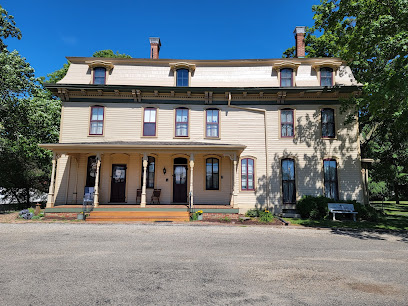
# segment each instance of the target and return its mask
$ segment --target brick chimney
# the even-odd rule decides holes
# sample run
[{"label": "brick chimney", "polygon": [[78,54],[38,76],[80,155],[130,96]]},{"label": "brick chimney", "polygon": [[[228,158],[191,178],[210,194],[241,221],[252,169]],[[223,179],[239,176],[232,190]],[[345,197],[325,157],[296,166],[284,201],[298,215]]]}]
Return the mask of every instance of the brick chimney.
[{"label": "brick chimney", "polygon": [[296,52],[295,56],[298,58],[304,58],[305,56],[305,44],[304,40],[305,32],[305,26],[296,26],[295,30],[294,31],[296,43]]},{"label": "brick chimney", "polygon": [[150,58],[153,59],[159,59],[159,53],[161,44],[160,39],[159,37],[151,37],[149,38],[150,42]]}]

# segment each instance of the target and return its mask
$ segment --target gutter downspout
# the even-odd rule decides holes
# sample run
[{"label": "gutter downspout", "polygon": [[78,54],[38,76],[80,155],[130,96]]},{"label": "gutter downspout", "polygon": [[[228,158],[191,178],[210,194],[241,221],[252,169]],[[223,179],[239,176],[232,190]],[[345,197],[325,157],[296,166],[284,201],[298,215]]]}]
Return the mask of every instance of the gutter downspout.
[{"label": "gutter downspout", "polygon": [[265,145],[266,165],[266,206],[268,210],[269,208],[270,201],[269,190],[269,174],[268,167],[269,169],[268,160],[268,140],[267,119],[267,114],[266,109],[253,108],[243,107],[232,105],[231,106],[231,102],[232,96],[230,91],[228,94],[228,107],[244,110],[249,111],[251,111],[263,113],[264,117],[264,125]]}]

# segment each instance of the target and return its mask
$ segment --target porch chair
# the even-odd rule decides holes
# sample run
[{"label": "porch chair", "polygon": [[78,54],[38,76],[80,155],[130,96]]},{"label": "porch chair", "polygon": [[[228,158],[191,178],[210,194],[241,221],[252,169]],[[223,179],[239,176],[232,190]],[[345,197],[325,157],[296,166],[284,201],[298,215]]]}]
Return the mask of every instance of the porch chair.
[{"label": "porch chair", "polygon": [[140,203],[141,201],[142,189],[137,189],[136,202],[136,203]]},{"label": "porch chair", "polygon": [[[160,201],[161,189],[154,189],[151,197],[151,201],[150,204],[160,204]],[[155,203],[156,202],[158,203]]]}]

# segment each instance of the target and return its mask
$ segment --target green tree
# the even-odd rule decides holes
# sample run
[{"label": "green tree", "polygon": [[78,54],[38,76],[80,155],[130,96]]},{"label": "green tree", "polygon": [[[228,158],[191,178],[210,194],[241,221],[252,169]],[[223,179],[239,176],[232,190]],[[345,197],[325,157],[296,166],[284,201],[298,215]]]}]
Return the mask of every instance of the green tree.
[{"label": "green tree", "polygon": [[[408,189],[408,165],[407,161],[408,139],[408,0],[382,0],[378,1],[368,0],[321,0],[321,4],[313,6],[315,25],[308,30],[305,38],[307,57],[336,56],[346,60],[358,82],[362,84],[361,95],[344,101],[344,107],[351,107],[359,117],[363,155],[380,161],[374,165],[374,171],[370,172],[377,181],[387,180],[387,184],[394,192],[397,202],[402,190]],[[284,56],[289,57],[294,56],[294,47],[284,51]]]},{"label": "green tree", "polygon": [[[65,77],[70,65],[70,62],[68,62],[63,65],[63,67],[47,75],[48,79],[46,82],[49,83],[56,83],[64,77]],[[109,50],[102,50],[94,52],[95,53],[91,56],[93,57],[110,58],[131,58],[131,56],[126,54],[121,54],[117,51],[115,54],[112,50],[107,49]]]},{"label": "green tree", "polygon": [[34,190],[45,191],[49,180],[51,157],[50,153],[38,147],[40,142],[55,142],[58,138],[60,107],[59,101],[53,100],[49,92],[43,89],[40,80],[35,77],[34,70],[17,51],[9,52],[4,42],[7,37],[21,38],[21,32],[15,25],[13,18],[6,10],[0,7],[0,186],[3,194],[16,200],[20,203],[29,203],[30,192]]}]

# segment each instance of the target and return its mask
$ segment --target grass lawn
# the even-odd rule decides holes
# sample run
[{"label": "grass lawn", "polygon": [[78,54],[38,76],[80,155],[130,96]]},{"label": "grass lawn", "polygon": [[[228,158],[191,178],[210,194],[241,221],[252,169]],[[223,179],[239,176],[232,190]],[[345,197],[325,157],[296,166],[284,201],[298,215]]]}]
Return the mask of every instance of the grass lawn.
[{"label": "grass lawn", "polygon": [[382,202],[375,202],[371,204],[381,211],[383,206],[384,216],[377,222],[360,221],[354,222],[347,219],[340,221],[334,221],[330,219],[326,220],[313,220],[305,219],[285,218],[285,220],[291,223],[308,227],[316,227],[339,228],[366,229],[375,229],[398,230],[408,230],[408,201],[401,201],[400,204],[396,204],[395,201],[387,201],[382,204]]}]

